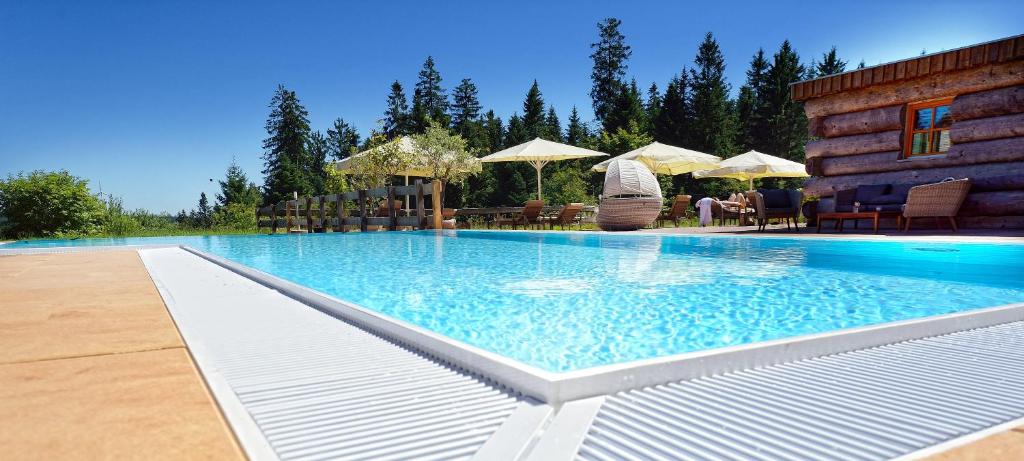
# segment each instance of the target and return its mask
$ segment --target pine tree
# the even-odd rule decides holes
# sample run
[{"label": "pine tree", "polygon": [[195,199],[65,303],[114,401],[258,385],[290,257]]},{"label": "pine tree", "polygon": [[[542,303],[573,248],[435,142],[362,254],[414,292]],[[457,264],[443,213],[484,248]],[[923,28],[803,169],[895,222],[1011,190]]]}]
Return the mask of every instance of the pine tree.
[{"label": "pine tree", "polygon": [[750,66],[746,73],[747,78],[746,83],[740,90],[740,94],[737,103],[737,113],[738,124],[736,144],[744,151],[751,150],[766,151],[769,147],[769,139],[770,133],[768,125],[771,114],[767,113],[765,99],[767,95],[769,63],[765,58],[763,49],[758,49],[751,61]]},{"label": "pine tree", "polygon": [[310,157],[307,148],[310,132],[307,110],[300,103],[294,91],[287,90],[283,85],[279,85],[269,106],[272,110],[266,122],[267,138],[263,141],[264,155],[263,154],[265,182],[263,188],[264,203],[274,203],[292,198],[293,191],[306,196],[312,191],[309,175]]},{"label": "pine tree", "polygon": [[313,195],[321,195],[325,193],[325,186],[327,178],[326,165],[327,167],[327,159],[331,149],[327,138],[319,130],[311,133],[308,142],[307,151],[309,154],[309,161],[307,173],[309,178],[310,186],[310,193]]},{"label": "pine tree", "polygon": [[445,91],[441,85],[442,79],[435,67],[433,58],[429,55],[419,73],[419,78],[414,90],[412,114],[414,132],[421,133],[425,131],[430,120],[443,126],[449,126],[449,118],[448,114],[449,104]]},{"label": "pine tree", "polygon": [[342,118],[337,118],[334,122],[332,128],[327,129],[327,138],[330,157],[334,160],[341,160],[348,157],[356,151],[360,143],[360,135],[354,126],[349,124]]},{"label": "pine tree", "polygon": [[501,118],[496,116],[493,110],[489,110],[483,117],[483,128],[489,141],[489,145],[486,150],[490,153],[496,152],[502,149],[504,145],[504,127]]},{"label": "pine tree", "polygon": [[631,123],[635,123],[638,130],[645,133],[649,131],[649,122],[647,117],[643,100],[635,80],[618,92],[614,104],[604,120],[604,126],[606,133],[615,133],[621,128],[627,131],[632,130]]},{"label": "pine tree", "polygon": [[645,109],[646,117],[650,124],[653,132],[653,123],[658,117],[661,105],[661,97],[656,83],[652,82],[652,83],[647,92],[647,99],[645,103]]},{"label": "pine tree", "polygon": [[197,209],[192,211],[189,217],[190,224],[195,227],[202,228],[208,228],[212,227],[213,219],[212,221],[213,213],[210,206],[205,192],[201,192]]},{"label": "pine tree", "polygon": [[[534,170],[522,162],[502,162],[495,164],[494,175],[496,182],[495,193],[491,200],[493,205],[506,205],[521,204],[533,197],[535,191],[532,189]],[[509,119],[504,144],[507,148],[533,139],[528,132],[522,117],[514,113]]]},{"label": "pine tree", "polygon": [[822,61],[814,66],[816,76],[824,76],[837,74],[845,71],[847,62],[838,58],[837,54],[836,47],[832,46],[829,52],[823,54]]},{"label": "pine tree", "polygon": [[[535,79],[527,94],[523,104],[523,109],[524,113],[522,119],[523,129],[526,135],[527,141],[544,135],[546,131],[545,120],[545,105],[542,94],[539,89],[538,83]],[[512,122],[510,118],[509,130],[512,131]],[[509,145],[513,145],[517,143],[509,143]]]},{"label": "pine tree", "polygon": [[565,138],[567,144],[575,146],[581,146],[585,144],[590,137],[588,128],[581,120],[576,107],[574,106],[568,120],[568,125]]},{"label": "pine tree", "polygon": [[615,18],[607,18],[597,24],[599,31],[599,41],[591,44],[593,52],[590,56],[593,61],[593,67],[591,77],[593,85],[590,94],[592,99],[595,117],[603,123],[616,100],[618,94],[624,87],[623,81],[627,67],[626,62],[631,55],[630,47],[626,45],[624,35],[620,33],[619,28],[621,21]]},{"label": "pine tree", "polygon": [[545,126],[541,137],[545,139],[557,142],[563,142],[562,131],[559,118],[558,117],[554,107],[549,105],[547,113],[545,117]]},{"label": "pine tree", "polygon": [[693,117],[691,103],[688,70],[684,68],[682,74],[669,81],[665,93],[661,98],[661,105],[659,109],[657,118],[653,121],[653,136],[656,141],[671,145],[682,147],[690,147],[690,131]]},{"label": "pine tree", "polygon": [[401,136],[411,134],[411,117],[406,96],[402,85],[396,80],[391,84],[391,88],[387,100],[387,107],[383,121],[383,134],[389,139],[394,139]]},{"label": "pine tree", "polygon": [[481,108],[478,98],[478,91],[476,85],[468,78],[462,80],[458,86],[453,90],[452,123],[453,130],[464,137],[468,134],[470,122],[474,122],[478,119]]},{"label": "pine tree", "polygon": [[712,34],[708,32],[700,46],[695,61],[696,67],[691,70],[692,103],[694,118],[691,132],[693,148],[699,151],[724,157],[731,156],[733,152],[728,96],[730,88],[724,77],[725,65],[721,51]]},{"label": "pine tree", "polygon": [[509,147],[514,146],[533,139],[528,131],[522,118],[517,114],[513,114],[509,119],[504,139],[504,146]]},{"label": "pine tree", "polygon": [[216,197],[217,203],[214,207],[215,211],[232,203],[238,203],[253,206],[258,205],[261,199],[258,188],[254,183],[250,182],[244,172],[233,157],[231,163],[228,168],[224,180],[219,182],[221,192]]},{"label": "pine tree", "polygon": [[763,112],[768,123],[769,134],[765,152],[802,163],[804,159],[804,146],[807,139],[807,121],[802,105],[791,99],[790,84],[801,80],[806,68],[800,64],[799,57],[786,39],[781,46],[779,51],[773,56],[773,62],[767,74],[768,85],[765,91]]}]

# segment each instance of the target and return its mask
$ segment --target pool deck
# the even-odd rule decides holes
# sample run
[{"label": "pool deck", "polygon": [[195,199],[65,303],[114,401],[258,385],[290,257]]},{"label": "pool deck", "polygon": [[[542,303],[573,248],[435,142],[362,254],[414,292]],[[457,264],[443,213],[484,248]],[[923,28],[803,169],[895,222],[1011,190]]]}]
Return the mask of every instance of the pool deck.
[{"label": "pool deck", "polygon": [[196,368],[136,251],[117,250],[113,251],[0,257],[0,392],[0,442],[6,459],[144,458],[153,459],[244,459],[243,455]]},{"label": "pool deck", "polygon": [[[686,444],[692,433],[672,427],[694,414],[657,411],[650,417],[634,418],[650,410],[649,402],[681,402],[694,396],[678,390],[693,387],[722,393],[761,380],[783,379],[770,388],[782,398],[787,390],[797,391],[803,409],[829,410],[829,403],[806,395],[801,382],[822,378],[806,373],[787,378],[794,368],[819,369],[836,360],[847,360],[821,377],[844,373],[849,359],[813,359],[747,374],[743,372],[569,402],[556,410],[475,376],[308,308],[296,301],[178,249],[144,250],[145,266],[135,249],[0,257],[0,330],[0,442],[15,458],[122,457],[173,458],[243,458],[238,442],[271,446],[271,457],[314,457],[342,449],[368,456],[392,448],[380,438],[398,437],[420,453],[444,454],[445,447],[476,459],[551,459],[629,453],[640,457],[666,449],[709,449],[705,440],[723,427],[712,421],[703,435]],[[950,421],[921,419],[937,408],[900,411],[899,403],[912,403],[909,397],[874,408],[832,407],[839,416],[868,410],[869,419],[885,413],[894,417],[881,423],[905,431],[918,447],[940,434],[954,434],[927,451],[905,451],[917,459],[1012,459],[1024,456],[1024,427],[1015,427],[1013,400],[1004,401],[998,392],[989,397],[999,423],[965,438],[953,428],[972,428],[967,413],[985,415],[985,406],[969,407],[973,399],[959,400]],[[1008,331],[994,326],[957,339],[938,356],[954,368],[975,369],[991,360],[1018,369],[1023,341],[991,342]],[[893,360],[949,345],[950,339],[936,338],[887,352],[882,347],[847,355],[857,357],[892,354]],[[786,407],[781,415],[723,414],[742,430],[746,424],[784,421]],[[987,379],[984,374],[964,392],[988,386],[1013,392],[1021,376]],[[467,414],[478,427],[443,440],[445,427],[456,428],[454,414]],[[777,454],[788,454],[798,433],[783,427]],[[352,407],[395,395],[392,406],[352,411]],[[253,305],[264,308],[249,323],[229,321]],[[393,413],[413,403],[421,414],[441,418],[405,417]],[[1024,241],[1024,237],[974,235],[968,240]],[[719,456],[736,443],[727,441],[702,454]],[[430,379],[448,383],[453,393],[434,392]],[[359,351],[368,347],[385,360],[367,361]],[[397,392],[384,384],[409,371]],[[875,455],[887,454],[894,442],[873,447]],[[251,352],[254,363],[234,362],[232,358]],[[262,366],[275,363],[294,363],[292,370]],[[425,444],[417,434],[432,434],[437,444]],[[944,379],[942,371],[912,379]],[[833,416],[828,417],[811,425],[821,430]],[[373,431],[402,423],[397,432]],[[149,274],[159,274],[160,292]],[[421,380],[430,388],[418,389],[411,385]],[[355,382],[344,377],[360,369]],[[255,460],[266,453],[249,450]]]}]

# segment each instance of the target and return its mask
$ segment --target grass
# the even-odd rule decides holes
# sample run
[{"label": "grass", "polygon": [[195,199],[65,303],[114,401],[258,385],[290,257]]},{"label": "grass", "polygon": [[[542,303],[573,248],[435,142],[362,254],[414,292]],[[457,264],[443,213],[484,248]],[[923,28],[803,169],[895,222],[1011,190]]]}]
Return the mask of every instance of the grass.
[{"label": "grass", "polygon": [[66,240],[120,238],[153,237],[196,236],[227,235],[237,235],[252,234],[256,233],[256,229],[218,228],[201,229],[187,228],[162,228],[158,229],[143,229],[136,231],[124,233],[113,233],[103,232],[84,234],[68,234],[48,236],[37,236],[18,239],[16,238],[9,238],[9,240],[48,240],[55,239]]}]

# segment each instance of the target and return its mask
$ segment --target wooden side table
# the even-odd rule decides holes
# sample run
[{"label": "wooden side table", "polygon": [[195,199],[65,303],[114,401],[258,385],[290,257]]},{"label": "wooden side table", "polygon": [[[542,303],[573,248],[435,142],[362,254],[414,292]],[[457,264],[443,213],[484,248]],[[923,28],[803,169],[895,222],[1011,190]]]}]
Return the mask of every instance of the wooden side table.
[{"label": "wooden side table", "polygon": [[873,220],[873,230],[876,235],[878,232],[880,218],[897,218],[897,229],[902,229],[902,213],[898,211],[861,211],[859,212],[827,212],[818,214],[818,224],[817,233],[821,232],[823,221],[827,220],[831,220],[835,221],[834,229],[841,233],[843,229],[843,224],[846,219],[850,219],[855,220],[856,227],[856,220],[863,219],[869,219]]}]

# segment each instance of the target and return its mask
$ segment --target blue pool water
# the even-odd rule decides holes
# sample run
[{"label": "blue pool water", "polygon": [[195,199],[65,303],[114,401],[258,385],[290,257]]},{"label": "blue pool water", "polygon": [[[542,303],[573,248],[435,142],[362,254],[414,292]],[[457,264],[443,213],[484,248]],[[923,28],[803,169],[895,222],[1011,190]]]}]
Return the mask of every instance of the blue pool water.
[{"label": "blue pool water", "polygon": [[559,372],[693,351],[1020,302],[1024,302],[1024,245],[968,244],[700,236],[618,235],[614,234],[462,231],[440,235],[428,232],[373,232],[369,233],[192,237],[17,242],[6,247],[175,243],[192,246],[539,368]]}]

